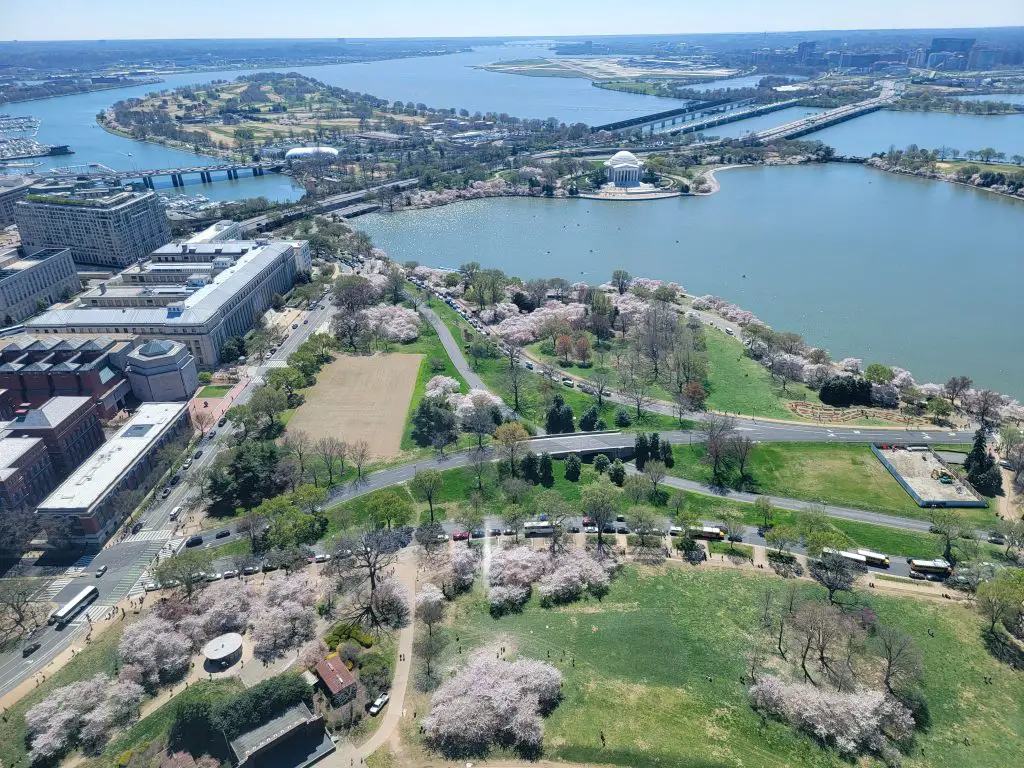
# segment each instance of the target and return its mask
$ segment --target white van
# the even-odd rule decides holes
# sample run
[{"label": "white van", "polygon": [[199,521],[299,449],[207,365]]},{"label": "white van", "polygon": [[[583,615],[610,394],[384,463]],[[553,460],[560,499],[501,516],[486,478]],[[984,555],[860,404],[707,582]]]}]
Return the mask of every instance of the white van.
[{"label": "white van", "polygon": [[177,519],[180,515],[182,511],[182,506],[177,506],[173,508],[169,516],[169,520],[173,521]]}]

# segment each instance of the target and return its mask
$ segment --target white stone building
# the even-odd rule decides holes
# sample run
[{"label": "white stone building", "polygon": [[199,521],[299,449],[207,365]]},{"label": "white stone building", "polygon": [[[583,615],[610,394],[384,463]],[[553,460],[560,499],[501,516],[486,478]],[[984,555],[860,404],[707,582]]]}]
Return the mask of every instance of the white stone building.
[{"label": "white stone building", "polygon": [[626,151],[620,151],[604,163],[607,173],[608,181],[617,187],[634,187],[640,185],[643,175],[643,162],[630,152]]},{"label": "white stone building", "polygon": [[0,247],[0,321],[5,325],[12,325],[60,300],[66,300],[79,291],[81,286],[70,252],[67,248],[28,249],[16,247],[5,250]]}]

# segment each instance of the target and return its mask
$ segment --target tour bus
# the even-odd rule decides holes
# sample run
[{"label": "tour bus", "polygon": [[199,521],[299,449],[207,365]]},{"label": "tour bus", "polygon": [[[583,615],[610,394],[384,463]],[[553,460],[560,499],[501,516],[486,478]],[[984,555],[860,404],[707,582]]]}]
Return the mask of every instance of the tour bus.
[{"label": "tour bus", "polygon": [[822,554],[829,554],[836,555],[844,559],[863,565],[867,563],[867,559],[864,555],[854,552],[841,550],[837,550],[833,548],[822,548]]},{"label": "tour bus", "polygon": [[939,558],[940,559],[926,560],[914,559],[910,560],[910,566],[912,572],[938,574],[947,576],[952,574],[952,566],[946,560]]},{"label": "tour bus", "polygon": [[866,549],[857,549],[856,551],[859,555],[863,556],[868,564],[888,568],[890,564],[889,557],[883,553]]},{"label": "tour bus", "polygon": [[721,528],[714,526],[689,526],[688,531],[692,537],[708,539],[723,540],[726,538],[726,532]]},{"label": "tour bus", "polygon": [[532,521],[524,523],[524,537],[552,536],[555,531],[554,525],[549,521]]},{"label": "tour bus", "polygon": [[85,588],[80,592],[70,601],[51,615],[48,620],[48,624],[55,624],[61,628],[65,626],[79,614],[82,610],[96,599],[100,595],[96,586],[90,586]]}]

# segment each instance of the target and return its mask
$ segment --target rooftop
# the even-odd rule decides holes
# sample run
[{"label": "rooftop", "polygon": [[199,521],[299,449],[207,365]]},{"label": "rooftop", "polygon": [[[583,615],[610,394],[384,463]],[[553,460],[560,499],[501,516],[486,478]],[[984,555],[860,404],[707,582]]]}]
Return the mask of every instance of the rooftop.
[{"label": "rooftop", "polygon": [[42,204],[102,209],[107,210],[130,204],[138,200],[146,198],[156,198],[153,192],[134,192],[120,191],[112,193],[83,192],[58,192],[36,187],[35,193],[30,189],[29,194],[16,205],[23,205]]},{"label": "rooftop", "polygon": [[334,697],[352,685],[357,684],[354,676],[341,659],[335,654],[318,662],[316,666],[317,674]]},{"label": "rooftop", "polygon": [[24,248],[18,246],[4,250],[0,250],[0,282],[25,270],[30,269],[51,258],[67,251],[67,248],[45,248],[26,253]]},{"label": "rooftop", "polygon": [[605,167],[620,168],[638,168],[644,163],[630,152],[622,150],[618,152],[604,163]]},{"label": "rooftop", "polygon": [[15,467],[17,461],[43,441],[39,437],[7,437],[0,440],[0,481],[4,481],[17,471]]},{"label": "rooftop", "polygon": [[117,433],[99,448],[65,481],[39,505],[39,512],[87,509],[103,498],[107,490],[125,473],[131,470],[136,462],[179,416],[188,407],[187,403],[143,403]]},{"label": "rooftop", "polygon": [[237,633],[227,633],[211,640],[204,646],[203,651],[204,657],[212,661],[218,661],[230,656],[240,650],[243,640],[241,635]]},{"label": "rooftop", "polygon": [[252,754],[283,738],[296,729],[316,719],[305,704],[300,702],[287,710],[282,714],[247,732],[240,734],[230,742],[231,748],[240,763],[244,763]]},{"label": "rooftop", "polygon": [[[83,306],[51,310],[25,323],[28,328],[55,326],[122,326],[179,324],[190,325],[206,322],[273,261],[290,252],[297,241],[234,241],[230,242],[188,245],[189,252],[231,256],[238,255],[234,263],[216,275],[212,282],[195,290],[173,307],[181,306],[181,315],[171,316],[167,307],[144,307],[112,308]],[[153,253],[180,253],[182,245],[168,244]]]},{"label": "rooftop", "polygon": [[57,427],[74,414],[86,404],[92,401],[92,397],[84,396],[55,396],[37,408],[29,410],[23,415],[19,416],[3,425],[4,429],[51,429]]}]

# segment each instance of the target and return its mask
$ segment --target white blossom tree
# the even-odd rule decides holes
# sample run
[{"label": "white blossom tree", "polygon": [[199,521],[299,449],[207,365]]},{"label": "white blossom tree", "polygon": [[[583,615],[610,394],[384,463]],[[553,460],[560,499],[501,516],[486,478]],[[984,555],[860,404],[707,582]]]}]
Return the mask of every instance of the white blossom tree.
[{"label": "white blossom tree", "polygon": [[445,601],[443,592],[434,584],[426,583],[420,590],[416,597],[416,619],[427,625],[429,634],[433,634],[433,626],[441,621],[444,615]]},{"label": "white blossom tree", "polygon": [[123,664],[138,666],[147,687],[154,688],[160,684],[180,678],[188,670],[193,649],[192,640],[185,634],[175,629],[173,624],[152,613],[124,629],[119,645],[119,654]]}]

